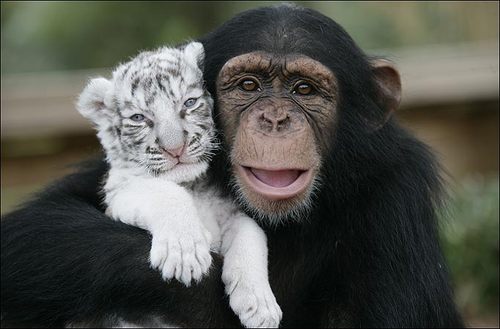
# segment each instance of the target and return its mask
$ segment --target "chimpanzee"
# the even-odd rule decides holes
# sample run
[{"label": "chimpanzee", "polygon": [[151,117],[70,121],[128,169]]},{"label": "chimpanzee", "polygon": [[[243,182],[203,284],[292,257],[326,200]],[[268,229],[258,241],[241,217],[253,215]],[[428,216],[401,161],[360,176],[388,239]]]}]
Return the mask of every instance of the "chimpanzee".
[{"label": "chimpanzee", "polygon": [[[388,61],[367,56],[338,24],[318,12],[290,4],[251,10],[241,13],[201,39],[206,51],[205,76],[207,87],[216,100],[215,118],[222,146],[208,170],[210,183],[235,200],[267,233],[269,252],[269,280],[283,313],[281,327],[459,327],[464,325],[454,303],[446,266],[438,241],[437,212],[442,203],[442,181],[437,163],[429,148],[399,126],[391,114],[399,106],[401,85],[398,71]],[[97,191],[106,166],[103,160],[97,160],[52,185],[22,207],[4,217],[1,224],[1,303],[3,325],[61,326],[82,324],[104,326],[132,323],[149,326],[167,324],[191,327],[216,327],[239,326],[239,321],[229,308],[221,280],[221,261],[216,254],[210,274],[198,284],[188,288],[174,281],[166,283],[156,271],[148,267],[150,236],[143,230],[106,219]]]}]

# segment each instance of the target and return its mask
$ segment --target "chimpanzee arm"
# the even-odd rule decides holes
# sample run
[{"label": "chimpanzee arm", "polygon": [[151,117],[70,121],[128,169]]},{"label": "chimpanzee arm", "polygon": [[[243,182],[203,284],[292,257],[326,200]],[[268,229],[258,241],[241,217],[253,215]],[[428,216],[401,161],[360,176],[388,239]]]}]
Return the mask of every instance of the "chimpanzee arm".
[{"label": "chimpanzee arm", "polygon": [[322,326],[327,327],[349,326],[362,327],[463,327],[462,319],[454,303],[445,261],[439,246],[434,196],[424,181],[414,181],[412,185],[401,185],[404,180],[399,174],[410,177],[411,173],[388,174],[379,184],[364,195],[360,195],[354,200],[364,200],[363,211],[358,202],[344,205],[344,215],[349,218],[336,244],[334,266],[329,269],[335,288],[331,289],[332,302],[326,306],[327,311],[323,318]]},{"label": "chimpanzee arm", "polygon": [[170,282],[163,281],[159,272],[150,268],[148,258],[151,245],[151,238],[146,231],[111,220],[104,215],[99,205],[98,191],[100,180],[106,169],[105,164],[99,163],[66,177],[41,193],[38,197],[21,208],[5,216],[1,223],[1,298],[2,326],[63,326],[69,323],[84,323],[100,326],[113,325],[113,321],[120,319],[125,321],[147,325],[152,317],[158,321],[183,326],[198,327],[239,326],[239,321],[229,308],[221,278],[221,259],[214,255],[214,261],[210,274],[199,283],[188,288],[174,280]]}]

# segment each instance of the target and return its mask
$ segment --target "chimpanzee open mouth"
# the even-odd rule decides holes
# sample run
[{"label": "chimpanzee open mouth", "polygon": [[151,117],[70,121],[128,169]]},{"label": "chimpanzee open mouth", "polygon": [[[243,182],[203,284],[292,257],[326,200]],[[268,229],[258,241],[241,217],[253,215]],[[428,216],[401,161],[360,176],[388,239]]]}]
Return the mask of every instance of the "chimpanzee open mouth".
[{"label": "chimpanzee open mouth", "polygon": [[305,191],[308,187],[313,179],[312,170],[294,169],[286,169],[272,170],[243,166],[239,165],[237,168],[238,173],[253,190],[268,199],[275,200],[287,199],[295,196]]}]

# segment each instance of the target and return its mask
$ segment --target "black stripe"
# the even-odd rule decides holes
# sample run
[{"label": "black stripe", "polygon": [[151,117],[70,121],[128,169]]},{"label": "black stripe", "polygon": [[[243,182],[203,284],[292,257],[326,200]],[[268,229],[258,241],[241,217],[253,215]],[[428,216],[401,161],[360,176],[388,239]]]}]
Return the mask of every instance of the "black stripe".
[{"label": "black stripe", "polygon": [[210,127],[206,125],[207,124],[199,123],[200,124],[196,123],[194,124],[199,127],[203,130],[206,130]]},{"label": "black stripe", "polygon": [[135,96],[135,92],[138,86],[140,80],[137,76],[133,82],[131,88],[131,95],[134,96]]},{"label": "black stripe", "polygon": [[155,98],[157,95],[156,91],[154,91],[149,95],[148,95],[145,101],[146,106],[148,107],[152,104],[155,99]]},{"label": "black stripe", "polygon": [[156,76],[156,80],[159,87],[162,92],[166,92],[165,87],[162,82],[162,79],[164,76],[160,74],[157,74]]},{"label": "black stripe", "polygon": [[130,65],[127,65],[122,74],[122,79],[123,79],[129,70],[130,69]]},{"label": "black stripe", "polygon": [[143,83],[145,87],[145,89],[149,90],[151,87],[153,83],[152,79],[151,77],[147,77],[144,81],[144,83]]}]

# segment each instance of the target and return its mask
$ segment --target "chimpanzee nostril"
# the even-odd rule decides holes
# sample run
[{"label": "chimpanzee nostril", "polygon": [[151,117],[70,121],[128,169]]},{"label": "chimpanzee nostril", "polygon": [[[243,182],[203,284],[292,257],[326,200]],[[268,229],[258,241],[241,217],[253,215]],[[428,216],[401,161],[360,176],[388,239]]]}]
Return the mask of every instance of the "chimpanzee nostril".
[{"label": "chimpanzee nostril", "polygon": [[262,122],[263,122],[272,126],[273,124],[274,126],[274,122],[272,118],[268,115],[265,114],[267,113],[262,113],[260,118]]},{"label": "chimpanzee nostril", "polygon": [[289,121],[290,123],[290,119],[288,115],[289,114],[285,114],[285,116],[277,120],[277,129],[280,130],[280,129],[288,127]]}]

